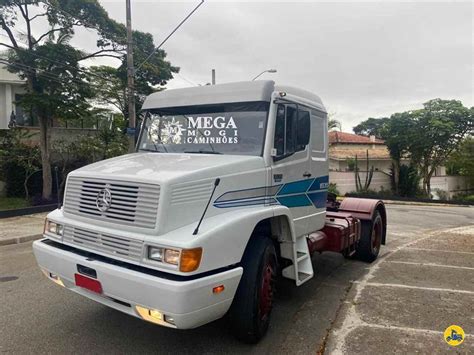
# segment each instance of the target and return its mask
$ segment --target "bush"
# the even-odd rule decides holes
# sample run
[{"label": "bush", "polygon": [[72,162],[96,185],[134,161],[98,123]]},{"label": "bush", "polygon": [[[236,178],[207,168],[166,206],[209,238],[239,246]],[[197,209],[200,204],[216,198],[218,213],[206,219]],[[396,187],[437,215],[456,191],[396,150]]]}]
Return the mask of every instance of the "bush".
[{"label": "bush", "polygon": [[[434,199],[438,199],[444,201],[450,200],[449,199],[449,194],[447,191],[437,188],[435,189],[434,190],[434,194],[432,194]],[[436,197],[438,198],[435,198]]]},{"label": "bush", "polygon": [[474,194],[470,194],[462,193],[453,196],[452,200],[457,201],[471,203],[471,204],[474,203]]},{"label": "bush", "polygon": [[79,141],[74,142],[75,155],[77,159],[85,162],[90,163],[110,158],[124,154],[128,151],[128,141],[126,136],[118,130],[112,130],[104,128],[99,131],[97,135],[90,135],[82,137]]},{"label": "bush", "polygon": [[76,141],[69,142],[62,140],[55,141],[52,148],[55,159],[53,165],[57,166],[59,170],[59,190],[63,191],[68,173],[83,166],[102,160],[125,154],[128,150],[128,141],[126,136],[118,129],[113,129],[103,128],[95,135],[87,135],[80,138]]},{"label": "bush", "polygon": [[413,166],[409,166],[403,165],[400,167],[399,182],[399,195],[403,197],[413,197],[417,195],[419,191],[419,186],[420,178],[417,169]]},{"label": "bush", "polygon": [[329,183],[328,190],[329,193],[332,193],[338,196],[340,195],[340,193],[337,188],[337,184],[335,183]]},{"label": "bush", "polygon": [[37,184],[38,176],[40,180],[42,175],[37,173],[41,172],[40,153],[38,147],[31,147],[22,142],[30,139],[32,134],[27,131],[20,128],[14,128],[2,133],[0,137],[0,176],[5,181],[6,187],[5,186],[7,197],[24,197],[29,198],[31,193],[36,193],[37,190],[41,191],[41,184]]}]

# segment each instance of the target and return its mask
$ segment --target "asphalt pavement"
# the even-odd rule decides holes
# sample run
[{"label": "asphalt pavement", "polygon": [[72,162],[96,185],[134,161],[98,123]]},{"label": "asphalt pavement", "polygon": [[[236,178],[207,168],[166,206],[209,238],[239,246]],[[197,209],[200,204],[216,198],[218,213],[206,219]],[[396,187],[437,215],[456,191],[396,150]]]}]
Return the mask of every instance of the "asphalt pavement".
[{"label": "asphalt pavement", "polygon": [[[391,204],[388,208],[389,227],[387,245],[383,247],[378,261],[372,264],[346,259],[337,254],[325,253],[312,257],[316,276],[298,289],[290,280],[283,280],[279,285],[271,326],[266,337],[257,345],[240,344],[229,332],[226,318],[193,330],[181,331],[159,327],[113,310],[64,289],[47,280],[37,267],[31,249],[31,242],[0,247],[0,352],[11,353],[194,353],[300,353],[304,354],[327,353],[444,353],[451,351],[462,353],[474,353],[474,327],[473,320],[474,288],[474,208],[464,207],[401,206]],[[450,348],[443,340],[443,329],[452,323],[462,326],[467,335],[466,340],[458,348]]]}]

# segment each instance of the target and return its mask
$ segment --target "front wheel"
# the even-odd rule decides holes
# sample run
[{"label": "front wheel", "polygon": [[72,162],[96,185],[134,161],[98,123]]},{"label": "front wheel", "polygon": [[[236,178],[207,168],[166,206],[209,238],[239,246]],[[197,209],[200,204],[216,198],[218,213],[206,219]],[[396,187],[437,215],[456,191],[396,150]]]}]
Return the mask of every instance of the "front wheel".
[{"label": "front wheel", "polygon": [[269,325],[271,312],[273,307],[273,300],[275,289],[275,283],[277,272],[277,258],[275,248],[271,240],[266,237],[255,237],[247,247],[242,262],[244,271],[231,307],[229,313],[229,318],[234,335],[241,341],[249,343],[257,343],[265,334]]},{"label": "front wheel", "polygon": [[372,220],[366,221],[362,221],[361,232],[361,238],[359,241],[356,251],[356,257],[361,260],[367,262],[372,262],[377,259],[380,249],[384,229],[383,225],[383,221],[379,211],[376,211],[374,216]]}]

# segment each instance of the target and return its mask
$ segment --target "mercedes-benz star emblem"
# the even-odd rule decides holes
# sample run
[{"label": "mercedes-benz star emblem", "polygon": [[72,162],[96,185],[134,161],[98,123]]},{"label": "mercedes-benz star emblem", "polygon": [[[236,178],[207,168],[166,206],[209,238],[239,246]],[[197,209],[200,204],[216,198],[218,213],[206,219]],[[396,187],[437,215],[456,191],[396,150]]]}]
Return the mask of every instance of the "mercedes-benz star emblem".
[{"label": "mercedes-benz star emblem", "polygon": [[99,210],[99,211],[104,212],[108,210],[111,206],[112,200],[112,196],[110,190],[107,188],[103,188],[105,189],[100,190],[96,198],[96,205]]}]

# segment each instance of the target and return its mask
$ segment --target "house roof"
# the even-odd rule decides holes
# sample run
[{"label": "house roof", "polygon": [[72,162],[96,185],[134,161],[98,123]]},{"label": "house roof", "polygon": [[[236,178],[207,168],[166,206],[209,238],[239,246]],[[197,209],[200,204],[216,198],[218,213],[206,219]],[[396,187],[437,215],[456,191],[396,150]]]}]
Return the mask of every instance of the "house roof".
[{"label": "house roof", "polygon": [[383,145],[384,141],[380,139],[373,137],[369,137],[348,133],[344,132],[332,131],[329,134],[329,143],[332,144],[339,144],[337,143],[344,144],[372,144]]},{"label": "house roof", "polygon": [[329,148],[329,155],[330,159],[339,160],[354,159],[357,154],[358,160],[366,160],[367,149],[368,150],[369,156],[369,160],[390,160],[390,155],[388,149],[384,145],[380,145],[373,149],[367,148],[339,148],[334,146]]}]

